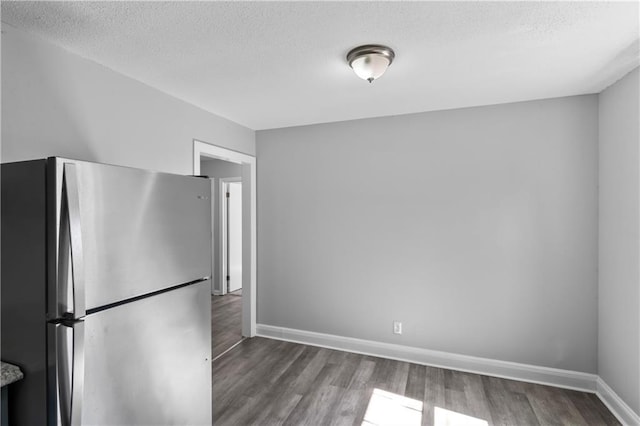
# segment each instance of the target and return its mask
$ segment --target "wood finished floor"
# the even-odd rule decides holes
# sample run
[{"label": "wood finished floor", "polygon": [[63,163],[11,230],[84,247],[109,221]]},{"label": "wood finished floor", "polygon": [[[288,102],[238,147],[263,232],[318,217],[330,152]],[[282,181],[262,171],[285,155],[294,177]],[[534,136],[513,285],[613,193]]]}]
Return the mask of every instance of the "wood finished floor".
[{"label": "wood finished floor", "polygon": [[[213,362],[213,408],[215,425],[362,425],[374,388],[423,402],[421,425],[434,425],[434,414],[437,409],[444,409],[485,421],[490,425],[618,425],[617,420],[597,397],[593,394],[431,367],[257,337],[246,340]],[[475,424],[469,419],[458,424]],[[373,421],[364,425],[376,425]]]},{"label": "wood finished floor", "polygon": [[232,293],[224,296],[211,296],[212,337],[212,358],[216,357],[231,347],[242,339],[241,328],[242,296],[241,298],[241,290],[239,294]]}]

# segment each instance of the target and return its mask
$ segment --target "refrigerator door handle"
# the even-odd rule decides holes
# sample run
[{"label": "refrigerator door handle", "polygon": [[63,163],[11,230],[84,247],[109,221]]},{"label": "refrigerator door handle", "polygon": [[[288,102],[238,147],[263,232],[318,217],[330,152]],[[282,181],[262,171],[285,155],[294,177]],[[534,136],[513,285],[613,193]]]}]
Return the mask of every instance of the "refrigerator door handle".
[{"label": "refrigerator door handle", "polygon": [[[59,405],[60,420],[62,426],[80,426],[82,422],[82,416],[84,385],[84,340],[85,334],[83,321],[79,321],[69,324],[57,324],[56,340],[58,365],[57,366],[57,389]],[[68,331],[71,331],[71,349],[68,343]]]},{"label": "refrigerator door handle", "polygon": [[[85,281],[82,236],[78,184],[76,169],[76,165],[71,163],[64,163],[63,186],[64,202],[66,205],[66,212],[68,228],[68,241],[70,249],[72,276],[73,308],[73,316],[75,319],[84,317],[86,313],[85,298]],[[66,263],[66,260],[61,255],[61,261]],[[67,280],[64,281],[62,285],[66,284]],[[64,268],[68,265],[60,265]],[[65,239],[61,238],[62,243]]]},{"label": "refrigerator door handle", "polygon": [[84,322],[80,321],[73,324],[73,361],[71,401],[71,411],[70,426],[80,426],[82,423],[82,415],[84,384],[84,366],[85,352],[84,339],[85,335]]}]

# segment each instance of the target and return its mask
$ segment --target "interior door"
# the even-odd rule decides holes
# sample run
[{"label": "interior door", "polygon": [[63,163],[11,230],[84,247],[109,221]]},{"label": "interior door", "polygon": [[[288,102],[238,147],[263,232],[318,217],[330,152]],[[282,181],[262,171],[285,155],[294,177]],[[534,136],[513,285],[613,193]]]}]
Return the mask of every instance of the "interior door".
[{"label": "interior door", "polygon": [[[103,306],[177,285],[211,276],[211,207],[210,203],[211,185],[208,179],[154,172],[131,168],[54,158],[52,168],[56,205],[52,228],[62,227],[65,199],[71,197],[78,207],[75,215],[69,214],[70,228],[81,232],[81,244],[77,244],[71,257],[82,257],[82,271],[73,271],[74,282],[84,282],[84,297],[87,311]],[[68,248],[58,244],[59,234],[53,237],[55,252],[59,249],[58,258]]]},{"label": "interior door", "polygon": [[227,199],[228,207],[227,224],[228,262],[228,266],[227,270],[229,275],[228,286],[228,291],[233,292],[242,288],[242,186],[241,182],[230,182],[228,185],[228,195]]}]

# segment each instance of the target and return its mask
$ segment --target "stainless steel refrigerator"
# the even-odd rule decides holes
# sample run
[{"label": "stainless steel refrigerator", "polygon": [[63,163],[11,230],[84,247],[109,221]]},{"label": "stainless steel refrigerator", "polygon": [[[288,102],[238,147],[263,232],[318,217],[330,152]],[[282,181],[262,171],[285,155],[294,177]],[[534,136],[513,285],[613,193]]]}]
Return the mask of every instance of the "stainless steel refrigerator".
[{"label": "stainless steel refrigerator", "polygon": [[21,366],[26,377],[9,391],[10,424],[46,425],[196,425],[211,424],[211,314],[210,309],[211,237],[210,179],[153,172],[55,157],[1,165],[1,359]]}]

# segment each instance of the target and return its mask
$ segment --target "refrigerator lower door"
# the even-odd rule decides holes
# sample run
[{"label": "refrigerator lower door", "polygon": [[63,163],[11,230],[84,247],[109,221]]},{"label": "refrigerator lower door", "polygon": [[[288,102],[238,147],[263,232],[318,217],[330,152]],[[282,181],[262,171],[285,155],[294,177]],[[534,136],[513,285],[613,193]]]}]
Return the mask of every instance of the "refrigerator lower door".
[{"label": "refrigerator lower door", "polygon": [[84,321],[84,379],[82,409],[82,425],[210,425],[212,421],[210,280],[200,282],[125,304],[87,315]]},{"label": "refrigerator lower door", "polygon": [[211,226],[210,179],[205,179],[66,159],[50,158],[47,168],[51,209],[49,217],[49,251],[57,255],[50,258],[49,319],[54,320],[72,312],[74,318],[81,318],[84,312],[181,284],[211,276]]}]

